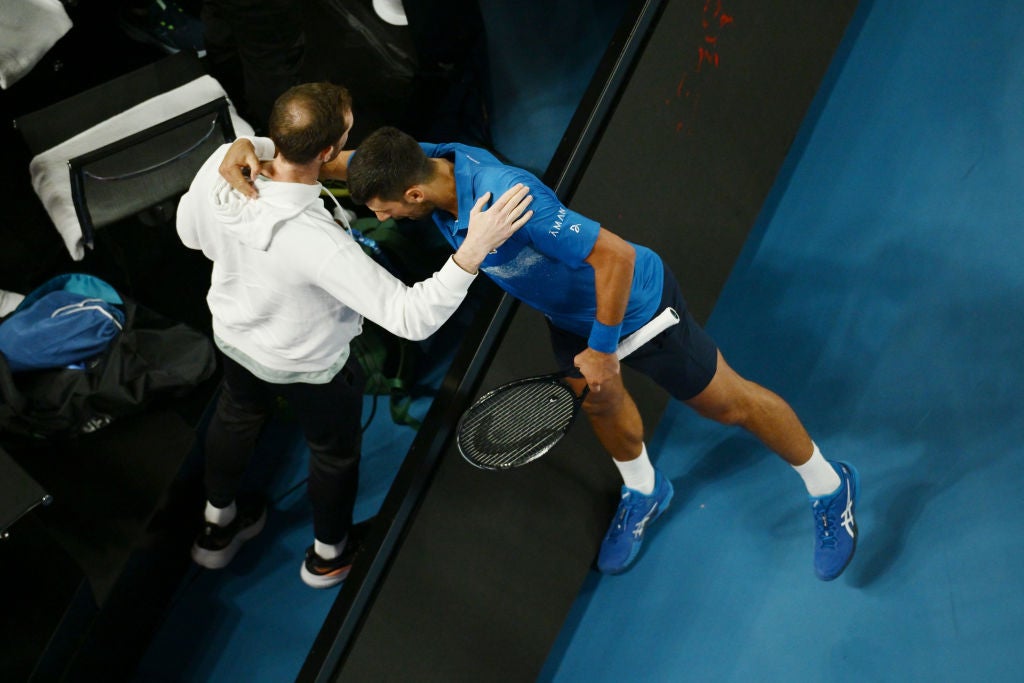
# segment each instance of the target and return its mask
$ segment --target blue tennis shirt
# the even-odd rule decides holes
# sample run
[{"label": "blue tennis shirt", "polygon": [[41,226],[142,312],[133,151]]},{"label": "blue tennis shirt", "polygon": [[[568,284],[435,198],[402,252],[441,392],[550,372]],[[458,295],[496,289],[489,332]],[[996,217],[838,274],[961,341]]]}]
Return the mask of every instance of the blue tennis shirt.
[{"label": "blue tennis shirt", "polygon": [[[585,261],[596,241],[600,227],[598,223],[564,206],[552,190],[530,172],[504,164],[486,150],[457,143],[434,144],[420,143],[427,157],[453,160],[458,203],[458,219],[444,210],[435,210],[432,216],[447,241],[456,249],[465,239],[471,211],[480,196],[490,191],[492,202],[517,183],[527,185],[533,198],[530,208],[535,213],[529,221],[481,264],[481,270],[506,292],[543,313],[558,327],[587,338],[596,317],[596,295],[593,269]],[[634,331],[650,320],[658,311],[663,285],[663,265],[659,256],[648,248],[631,243],[636,252],[632,289],[621,332],[623,336]]]}]

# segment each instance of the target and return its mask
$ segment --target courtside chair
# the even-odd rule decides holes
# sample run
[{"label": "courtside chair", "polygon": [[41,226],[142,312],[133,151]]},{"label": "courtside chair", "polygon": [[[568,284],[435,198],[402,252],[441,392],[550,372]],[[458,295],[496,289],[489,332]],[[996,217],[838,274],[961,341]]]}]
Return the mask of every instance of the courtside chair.
[{"label": "courtside chair", "polygon": [[187,190],[199,167],[219,145],[234,140],[236,135],[253,135],[253,128],[237,114],[220,84],[208,74],[196,54],[183,51],[14,120],[32,155],[30,166],[33,187],[74,261],[82,260],[87,250],[93,248],[100,228],[174,200]]}]

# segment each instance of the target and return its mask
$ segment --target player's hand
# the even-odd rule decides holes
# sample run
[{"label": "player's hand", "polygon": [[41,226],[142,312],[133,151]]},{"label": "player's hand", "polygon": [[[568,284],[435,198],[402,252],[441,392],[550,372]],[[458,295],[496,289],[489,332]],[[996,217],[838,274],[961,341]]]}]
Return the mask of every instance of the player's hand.
[{"label": "player's hand", "polygon": [[602,385],[611,382],[619,376],[621,370],[619,360],[615,353],[605,353],[588,348],[575,356],[574,364],[586,380],[591,392],[600,392]]},{"label": "player's hand", "polygon": [[471,239],[489,253],[501,245],[519,229],[528,222],[533,215],[533,210],[527,210],[533,199],[529,192],[529,188],[520,183],[515,185],[498,198],[488,210],[482,209],[491,197],[490,191],[479,197],[471,211],[467,234],[467,241]]},{"label": "player's hand", "polygon": [[483,208],[492,195],[488,192],[479,197],[470,213],[466,239],[455,254],[456,263],[466,271],[475,273],[484,259],[506,241],[533,217],[533,210],[527,210],[533,199],[525,185],[516,184],[495,201],[491,207],[485,210]]},{"label": "player's hand", "polygon": [[[244,138],[238,138],[232,143],[219,167],[218,172],[231,187],[249,197],[254,199],[258,197],[258,192],[252,180],[260,174],[261,164],[252,141]],[[249,173],[247,178],[243,172],[246,167]]]}]

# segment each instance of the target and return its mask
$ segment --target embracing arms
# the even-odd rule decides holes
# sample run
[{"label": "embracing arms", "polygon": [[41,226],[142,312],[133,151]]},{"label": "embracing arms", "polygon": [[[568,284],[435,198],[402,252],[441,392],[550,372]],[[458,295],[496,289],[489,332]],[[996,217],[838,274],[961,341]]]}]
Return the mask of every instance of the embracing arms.
[{"label": "embracing arms", "polygon": [[[273,143],[264,138],[259,138],[262,149],[258,150],[252,139],[240,137],[233,142],[218,169],[219,174],[236,190],[253,199],[258,198],[258,191],[251,180],[258,176],[263,162],[272,160],[274,154]],[[320,167],[319,179],[343,180],[347,178],[348,162],[355,150],[343,150],[336,158]],[[248,169],[248,176],[244,173],[243,169]]]},{"label": "embracing arms", "polygon": [[[452,257],[453,261],[466,272],[475,274],[483,260],[530,220],[534,211],[528,210],[533,198],[529,194],[529,188],[520,183],[509,189],[487,209],[483,208],[491,197],[491,193],[486,193],[478,199],[471,211],[467,237]],[[264,138],[257,138],[261,150],[249,138],[237,138],[228,150],[218,169],[221,176],[234,188],[252,199],[257,199],[259,194],[252,180],[259,175],[262,162],[273,159],[273,142]],[[342,151],[335,159],[321,166],[319,175],[320,179],[333,179],[344,180],[347,176],[347,165],[354,151]],[[243,167],[249,170],[248,178],[243,172]]]}]

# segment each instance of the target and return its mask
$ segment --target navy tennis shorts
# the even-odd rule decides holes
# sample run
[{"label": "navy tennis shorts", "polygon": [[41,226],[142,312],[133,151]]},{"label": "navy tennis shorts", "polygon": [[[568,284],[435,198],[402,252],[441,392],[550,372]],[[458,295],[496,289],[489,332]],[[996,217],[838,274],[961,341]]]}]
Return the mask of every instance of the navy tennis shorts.
[{"label": "navy tennis shorts", "polygon": [[[680,314],[680,323],[664,331],[625,359],[622,363],[647,376],[678,400],[684,401],[694,397],[708,386],[716,372],[718,349],[712,338],[694,319],[688,310],[678,282],[666,264],[664,268],[664,283],[659,313],[667,307],[672,307]],[[574,357],[588,346],[586,339],[556,327],[548,321],[552,347],[559,367],[572,367]]]}]

